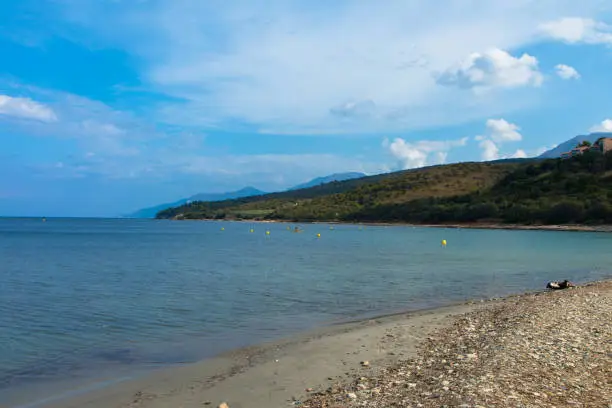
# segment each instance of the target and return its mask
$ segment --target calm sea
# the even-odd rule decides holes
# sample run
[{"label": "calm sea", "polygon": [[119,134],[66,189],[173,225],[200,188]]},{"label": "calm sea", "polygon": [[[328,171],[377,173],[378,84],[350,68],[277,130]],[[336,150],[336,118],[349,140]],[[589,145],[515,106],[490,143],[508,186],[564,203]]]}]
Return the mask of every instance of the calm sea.
[{"label": "calm sea", "polygon": [[[0,402],[22,400],[23,394],[51,382],[68,382],[76,379],[119,378],[159,366],[195,361],[230,349],[281,337],[302,330],[346,320],[399,311],[443,305],[471,298],[485,298],[543,288],[548,280],[569,279],[578,282],[610,277],[612,235],[604,233],[435,229],[404,227],[363,227],[348,225],[302,225],[304,233],[288,232],[289,224],[256,224],[221,222],[79,219],[0,219]],[[442,238],[449,242],[445,249],[440,245]]]}]

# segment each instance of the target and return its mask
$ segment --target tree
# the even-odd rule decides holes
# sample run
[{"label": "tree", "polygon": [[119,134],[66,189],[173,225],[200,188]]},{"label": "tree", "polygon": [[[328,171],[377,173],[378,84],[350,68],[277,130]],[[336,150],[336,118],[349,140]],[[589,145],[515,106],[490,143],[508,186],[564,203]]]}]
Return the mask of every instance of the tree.
[{"label": "tree", "polygon": [[578,143],[577,147],[590,147],[592,145],[590,141],[584,140],[586,141],[582,141],[579,145]]}]

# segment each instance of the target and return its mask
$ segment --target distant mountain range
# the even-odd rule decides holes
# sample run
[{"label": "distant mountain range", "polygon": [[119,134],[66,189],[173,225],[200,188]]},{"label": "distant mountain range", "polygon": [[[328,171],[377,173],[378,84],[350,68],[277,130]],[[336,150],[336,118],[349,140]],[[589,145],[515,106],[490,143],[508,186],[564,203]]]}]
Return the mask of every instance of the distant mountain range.
[{"label": "distant mountain range", "polygon": [[357,172],[349,172],[345,173],[338,173],[323,177],[319,177],[312,180],[308,182],[300,184],[289,189],[286,191],[289,191],[307,188],[314,187],[319,185],[328,183],[336,181],[342,181],[366,177],[367,175],[363,173]]},{"label": "distant mountain range", "polygon": [[[237,191],[221,193],[202,193],[194,195],[188,198],[182,199],[175,202],[162,204],[142,209],[126,216],[126,218],[155,218],[156,214],[161,211],[169,208],[176,207],[186,204],[192,201],[221,201],[247,197],[268,194],[253,187],[246,187]],[[341,181],[359,178],[366,177],[366,174],[357,172],[350,172],[346,173],[338,173],[323,177],[319,177],[307,182],[285,190],[290,191],[318,186],[319,185],[336,181]]]},{"label": "distant mountain range", "polygon": [[182,199],[172,203],[167,203],[139,210],[126,216],[128,218],[154,218],[158,212],[168,208],[180,206],[188,203],[192,201],[220,201],[245,197],[252,196],[262,195],[266,193],[253,187],[247,187],[233,192],[217,193],[202,193],[194,195],[188,198]]},{"label": "distant mountain range", "polygon": [[612,133],[608,132],[598,132],[596,133],[592,133],[585,135],[579,135],[565,142],[560,144],[554,148],[545,152],[539,156],[539,158],[546,159],[553,158],[557,158],[561,156],[561,154],[569,151],[584,141],[587,141],[591,143],[602,137],[612,137]]}]

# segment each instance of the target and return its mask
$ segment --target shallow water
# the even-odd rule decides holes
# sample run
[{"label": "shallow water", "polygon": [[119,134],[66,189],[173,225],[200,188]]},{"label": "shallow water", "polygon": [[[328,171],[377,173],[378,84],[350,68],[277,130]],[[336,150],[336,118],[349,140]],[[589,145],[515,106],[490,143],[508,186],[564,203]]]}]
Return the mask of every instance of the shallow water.
[{"label": "shallow water", "polygon": [[[543,288],[547,280],[568,279],[578,282],[610,277],[612,233],[449,229],[401,227],[362,227],[345,225],[302,225],[304,233],[288,232],[288,224],[262,224],[136,220],[70,219],[0,219],[0,400],[47,383],[121,376],[163,365],[195,361],[229,349],[260,342],[326,324],[392,312],[443,305],[471,298],[484,298]],[[449,243],[444,249],[440,244],[443,238]]]}]

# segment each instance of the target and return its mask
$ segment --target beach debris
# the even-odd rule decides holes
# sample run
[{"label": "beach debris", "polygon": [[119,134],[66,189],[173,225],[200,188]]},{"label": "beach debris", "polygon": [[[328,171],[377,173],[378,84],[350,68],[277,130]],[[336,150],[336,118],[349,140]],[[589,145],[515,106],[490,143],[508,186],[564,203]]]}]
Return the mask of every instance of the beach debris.
[{"label": "beach debris", "polygon": [[548,282],[546,288],[549,289],[555,290],[566,289],[571,287],[575,287],[576,285],[571,282],[567,280],[565,280],[560,282],[558,281],[554,281]]},{"label": "beach debris", "polygon": [[306,392],[310,392],[309,393],[314,391],[313,388],[309,388],[311,387],[305,389]]},{"label": "beach debris", "polygon": [[223,403],[219,404],[218,408],[229,408],[229,405],[225,402],[221,402]]},{"label": "beach debris", "polygon": [[366,360],[367,361],[361,361],[360,363],[362,367],[368,367],[370,366],[370,362]]}]

